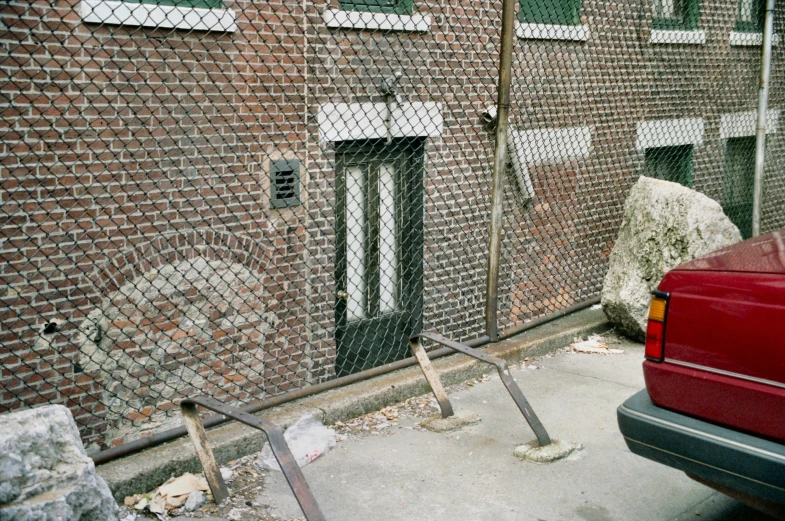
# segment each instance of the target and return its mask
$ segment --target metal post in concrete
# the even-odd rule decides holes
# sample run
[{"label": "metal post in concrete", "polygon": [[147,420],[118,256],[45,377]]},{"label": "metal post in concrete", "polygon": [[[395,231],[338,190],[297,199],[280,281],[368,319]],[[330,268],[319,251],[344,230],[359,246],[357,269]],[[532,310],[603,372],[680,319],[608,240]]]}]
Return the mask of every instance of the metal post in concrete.
[{"label": "metal post in concrete", "polygon": [[760,80],[757,115],[756,146],[753,205],[752,228],[752,235],[757,237],[760,233],[760,217],[762,201],[762,192],[763,176],[765,168],[765,147],[767,120],[767,110],[769,91],[773,34],[773,23],[776,0],[766,0],[766,6],[763,37]]},{"label": "metal post in concrete", "polygon": [[507,160],[507,139],[510,95],[515,9],[517,0],[504,0],[502,15],[502,24],[498,87],[497,120],[495,135],[495,149],[493,169],[488,257],[487,262],[486,307],[486,332],[492,342],[498,341],[498,282],[502,232],[503,182]]}]

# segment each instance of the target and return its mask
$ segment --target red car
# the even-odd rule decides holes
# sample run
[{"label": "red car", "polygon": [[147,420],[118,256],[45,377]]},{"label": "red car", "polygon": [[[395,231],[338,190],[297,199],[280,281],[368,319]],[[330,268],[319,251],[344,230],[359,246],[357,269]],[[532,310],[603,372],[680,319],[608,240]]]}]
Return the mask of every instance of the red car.
[{"label": "red car", "polygon": [[683,471],[695,479],[753,506],[779,517],[785,516],[785,230],[739,243],[682,265],[666,274],[653,295],[650,308],[643,369],[647,388],[628,399],[618,410],[618,424],[631,452]]}]

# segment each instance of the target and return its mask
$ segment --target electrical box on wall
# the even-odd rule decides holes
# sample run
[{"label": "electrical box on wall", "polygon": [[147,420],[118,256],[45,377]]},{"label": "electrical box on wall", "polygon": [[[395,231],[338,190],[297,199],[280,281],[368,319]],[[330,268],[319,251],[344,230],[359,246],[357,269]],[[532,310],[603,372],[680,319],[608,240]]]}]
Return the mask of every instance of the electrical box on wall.
[{"label": "electrical box on wall", "polygon": [[280,159],[278,160],[272,160],[270,166],[270,204],[272,208],[286,208],[300,205],[300,162],[296,159]]}]

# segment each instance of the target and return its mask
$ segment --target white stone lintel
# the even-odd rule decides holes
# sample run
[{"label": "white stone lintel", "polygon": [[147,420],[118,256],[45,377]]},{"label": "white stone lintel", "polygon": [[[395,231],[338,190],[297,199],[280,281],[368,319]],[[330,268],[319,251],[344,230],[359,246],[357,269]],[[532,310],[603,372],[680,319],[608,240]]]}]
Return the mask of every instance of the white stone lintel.
[{"label": "white stone lintel", "polygon": [[[720,138],[725,139],[743,137],[755,136],[757,128],[757,112],[756,110],[721,115],[720,130]],[[772,134],[778,132],[778,125],[780,110],[776,109],[767,110],[767,117],[766,134]]]},{"label": "white stone lintel", "polygon": [[328,28],[343,28],[348,29],[393,31],[430,32],[431,19],[430,15],[401,15],[389,13],[379,13],[355,11],[347,11],[336,9],[328,9],[323,12],[323,20]]},{"label": "white stone lintel", "polygon": [[[762,45],[763,39],[763,34],[759,32],[746,32],[732,31],[729,36],[729,44],[732,46],[746,46],[757,47]],[[778,34],[772,34],[772,46],[778,46],[780,38]]]},{"label": "white stone lintel", "polygon": [[141,3],[131,3],[113,0],[81,0],[80,7],[83,21],[91,23],[159,28],[181,29],[201,31],[233,32],[237,30],[234,11],[229,9],[212,9],[172,6]]},{"label": "white stone lintel", "polygon": [[589,156],[591,145],[591,130],[587,125],[582,127],[552,128],[529,130],[520,130],[511,128],[508,138],[508,144],[512,144],[515,155],[519,157],[522,163],[554,162],[567,159],[582,158]]},{"label": "white stone lintel", "polygon": [[686,145],[699,145],[703,143],[704,123],[703,118],[685,118],[679,119],[644,121],[639,123],[637,128],[636,149],[643,150],[650,148],[655,148]]},{"label": "white stone lintel", "polygon": [[519,39],[539,39],[558,40],[581,41],[588,41],[590,34],[589,25],[560,25],[529,23],[516,23],[516,33]]},{"label": "white stone lintel", "polygon": [[[342,104],[327,104],[320,106],[318,116],[320,141],[327,142],[387,138],[387,116],[388,106],[384,103],[360,103]],[[390,132],[393,137],[437,137],[442,135],[443,121],[441,102],[415,102],[413,103],[391,103],[392,111],[390,119]]]},{"label": "white stone lintel", "polygon": [[677,44],[702,45],[706,43],[706,35],[704,30],[671,30],[653,29],[651,31],[649,43],[654,44]]},{"label": "white stone lintel", "polygon": [[588,157],[591,149],[591,129],[587,126],[582,127],[537,129],[531,130],[521,130],[510,127],[507,139],[507,147],[517,187],[524,199],[529,200],[534,198],[535,194],[528,167],[529,163],[555,162]]}]

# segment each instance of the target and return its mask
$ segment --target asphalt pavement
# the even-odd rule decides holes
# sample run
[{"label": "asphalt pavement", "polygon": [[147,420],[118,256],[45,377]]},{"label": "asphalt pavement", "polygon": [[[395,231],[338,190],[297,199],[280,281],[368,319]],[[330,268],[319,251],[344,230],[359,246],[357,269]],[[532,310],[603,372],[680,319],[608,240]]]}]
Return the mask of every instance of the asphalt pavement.
[{"label": "asphalt pavement", "polygon": [[[610,345],[625,352],[611,355],[559,352],[511,372],[552,437],[573,443],[581,448],[567,459],[547,464],[524,463],[513,456],[515,446],[532,440],[534,436],[497,376],[472,386],[462,385],[451,390],[451,399],[457,412],[475,412],[483,421],[451,433],[433,433],[417,427],[423,417],[404,417],[384,430],[351,434],[333,450],[302,469],[328,521],[458,520],[589,521],[734,521],[766,521],[766,517],[688,478],[685,474],[629,453],[616,424],[616,407],[644,386],[642,374],[643,346],[624,342]],[[269,514],[286,519],[302,519],[302,514],[280,473],[267,471],[259,503],[269,505]]]}]

